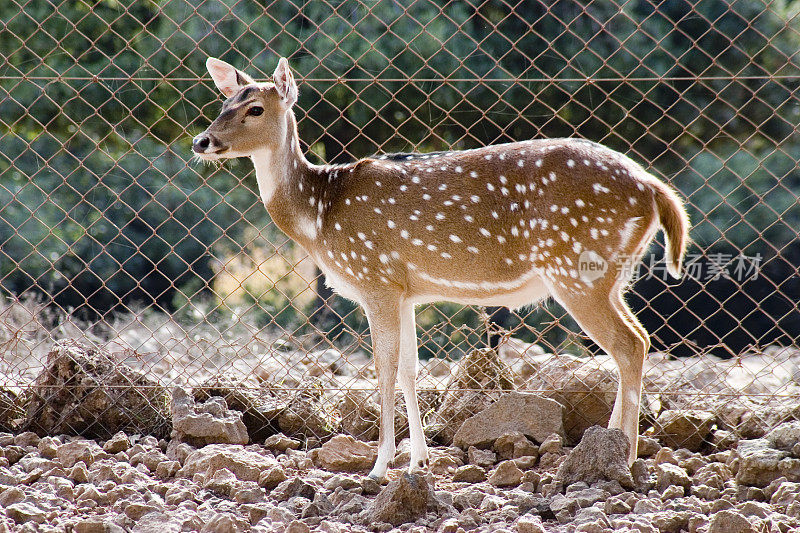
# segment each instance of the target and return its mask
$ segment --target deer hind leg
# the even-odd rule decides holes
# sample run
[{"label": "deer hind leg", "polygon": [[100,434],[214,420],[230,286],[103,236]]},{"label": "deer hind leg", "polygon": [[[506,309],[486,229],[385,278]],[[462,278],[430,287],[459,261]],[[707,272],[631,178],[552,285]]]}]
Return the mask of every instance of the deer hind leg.
[{"label": "deer hind leg", "polygon": [[373,357],[376,368],[380,398],[380,418],[378,451],[375,464],[368,476],[379,481],[384,480],[389,464],[393,459],[396,451],[394,425],[395,399],[395,384],[397,376],[401,334],[401,322],[398,301],[380,301],[371,303],[369,307],[365,308],[369,325],[373,348]]},{"label": "deer hind leg", "polygon": [[416,390],[416,381],[418,369],[418,356],[414,309],[412,304],[405,302],[400,308],[401,322],[400,356],[399,360],[398,377],[399,385],[403,393],[407,410],[411,445],[409,472],[424,470],[428,465],[428,451],[422,426]]},{"label": "deer hind leg", "polygon": [[555,291],[554,295],[587,334],[614,359],[618,367],[620,379],[616,398],[608,427],[621,429],[629,439],[630,447],[628,461],[631,465],[637,457],[638,431],[643,367],[644,359],[650,345],[649,336],[622,299],[618,283],[609,288],[607,284],[599,284],[586,295],[569,294],[564,291]]}]

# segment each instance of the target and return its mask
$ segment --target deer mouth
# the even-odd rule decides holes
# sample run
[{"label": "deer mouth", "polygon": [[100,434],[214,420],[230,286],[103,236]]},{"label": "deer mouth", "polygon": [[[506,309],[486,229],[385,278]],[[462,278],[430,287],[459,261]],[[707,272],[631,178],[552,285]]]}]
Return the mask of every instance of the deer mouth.
[{"label": "deer mouth", "polygon": [[223,148],[212,149],[214,150],[199,151],[195,149],[194,152],[195,156],[200,159],[207,160],[214,160],[223,158],[225,153],[229,151],[229,147],[221,147]]}]

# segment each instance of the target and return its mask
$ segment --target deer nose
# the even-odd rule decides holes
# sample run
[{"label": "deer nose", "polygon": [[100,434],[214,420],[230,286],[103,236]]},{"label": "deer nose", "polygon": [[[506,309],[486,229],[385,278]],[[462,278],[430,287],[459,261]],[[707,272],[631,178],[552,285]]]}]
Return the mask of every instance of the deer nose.
[{"label": "deer nose", "polygon": [[192,147],[193,151],[199,153],[203,153],[209,147],[211,143],[211,138],[209,134],[204,133],[194,137]]}]

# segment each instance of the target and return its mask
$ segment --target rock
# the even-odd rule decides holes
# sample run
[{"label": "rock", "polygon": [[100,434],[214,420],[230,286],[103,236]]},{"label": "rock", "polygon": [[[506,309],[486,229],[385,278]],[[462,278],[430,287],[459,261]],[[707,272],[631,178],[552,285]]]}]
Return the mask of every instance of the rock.
[{"label": "rock", "polygon": [[660,443],[655,439],[648,437],[640,435],[638,438],[637,457],[649,457],[654,455],[658,453],[662,447]]},{"label": "rock", "polygon": [[24,414],[17,400],[17,395],[12,391],[4,387],[0,387],[0,431],[13,431],[18,420],[22,418]]},{"label": "rock", "polygon": [[754,439],[752,440],[740,440],[737,446],[737,452],[739,456],[739,465],[736,478],[738,484],[764,487],[782,475],[779,469],[779,462],[787,456],[786,452],[772,448],[766,439]]},{"label": "rock", "polygon": [[472,446],[468,448],[467,454],[469,462],[484,468],[493,466],[496,463],[497,459],[496,453],[490,450],[483,450]]},{"label": "rock", "polygon": [[290,397],[287,406],[278,416],[277,420],[279,429],[286,434],[293,437],[301,436],[307,438],[326,439],[339,430],[341,424],[338,414],[334,408],[323,396],[324,388],[323,384],[317,379],[311,379],[300,384],[298,388]]},{"label": "rock", "polygon": [[18,524],[26,524],[32,522],[42,524],[47,520],[47,513],[43,510],[31,503],[25,502],[20,502],[12,504],[5,508],[5,515],[12,519]]},{"label": "rock", "polygon": [[793,421],[781,424],[768,433],[765,438],[772,448],[788,452],[792,451],[793,447],[800,443],[800,421]]},{"label": "rock", "polygon": [[784,511],[794,502],[800,502],[800,483],[783,481],[772,494],[770,498],[770,504],[776,506]]},{"label": "rock", "polygon": [[271,491],[270,496],[279,501],[286,501],[294,497],[301,497],[313,500],[317,490],[315,487],[298,476],[295,476],[279,484],[276,488]]},{"label": "rock", "polygon": [[682,487],[688,492],[692,482],[687,472],[679,466],[669,463],[663,463],[655,465],[656,479],[656,489],[663,492],[673,485]]},{"label": "rock", "polygon": [[[373,397],[374,392],[359,390],[348,390],[338,405],[338,409],[342,417],[342,429],[359,440],[368,441],[378,441],[380,409]],[[408,423],[404,399],[399,392],[395,397],[395,408],[394,421],[396,438],[401,439],[408,435]],[[438,391],[422,389],[418,391],[418,399],[421,415],[423,419],[436,408],[440,401]]]},{"label": "rock", "polygon": [[229,409],[224,398],[216,396],[211,398],[206,403],[196,404],[193,397],[184,389],[176,386],[173,390],[171,409],[173,429],[172,438],[197,447],[215,443],[236,444],[247,444],[249,440],[247,429],[242,421],[241,413]]},{"label": "rock", "polygon": [[531,393],[510,392],[505,394],[487,408],[465,420],[455,434],[453,440],[454,445],[465,449],[471,446],[485,446],[510,433],[520,433],[541,443],[550,434],[563,432],[561,405],[554,401]]},{"label": "rock", "polygon": [[491,484],[498,487],[506,487],[519,485],[523,477],[523,473],[512,460],[507,460],[499,463],[496,469],[489,475],[488,482]]},{"label": "rock", "polygon": [[517,533],[545,533],[545,529],[541,517],[534,515],[523,515],[516,521],[516,529]]},{"label": "rock", "polygon": [[453,481],[458,482],[477,483],[486,481],[487,477],[486,472],[483,468],[474,464],[469,464],[461,467],[457,468],[453,476]]},{"label": "rock", "polygon": [[125,529],[119,525],[107,519],[104,519],[100,517],[92,517],[90,518],[83,519],[74,524],[72,532],[77,533],[125,533]]},{"label": "rock", "polygon": [[538,457],[539,448],[525,437],[521,432],[514,432],[503,435],[494,442],[493,449],[498,455],[499,459],[515,459],[526,456]]},{"label": "rock", "polygon": [[654,436],[660,440],[664,445],[674,449],[685,448],[691,451],[698,451],[705,442],[710,441],[711,433],[716,416],[711,412],[696,410],[665,410],[659,414],[654,423]]},{"label": "rock", "polygon": [[725,488],[725,483],[733,478],[733,474],[728,466],[722,463],[711,463],[702,467],[695,472],[693,476],[693,485],[703,485],[721,490]]},{"label": "rock", "polygon": [[205,402],[214,397],[222,397],[227,404],[228,408],[239,412],[252,442],[261,442],[276,432],[279,416],[287,410],[291,402],[291,393],[282,387],[263,383],[261,388],[254,388],[250,382],[226,377],[216,377],[210,378],[191,390],[196,402]]},{"label": "rock", "polygon": [[513,373],[500,359],[494,350],[487,348],[473,351],[460,360],[452,376],[446,384],[441,406],[435,415],[431,427],[427,430],[436,441],[450,446],[456,433],[466,419],[482,411],[502,396],[503,391],[514,390]]},{"label": "rock", "polygon": [[68,469],[73,467],[77,462],[82,461],[85,466],[91,466],[95,461],[106,458],[109,455],[92,440],[79,439],[60,445],[56,450],[56,457],[64,468]]},{"label": "rock", "polygon": [[714,514],[708,528],[708,533],[748,533],[755,532],[755,529],[745,516],[738,512],[731,510],[723,510]]},{"label": "rock", "polygon": [[40,440],[39,436],[35,433],[30,431],[25,431],[14,436],[13,440],[15,445],[25,448],[26,447],[36,447]]},{"label": "rock", "polygon": [[369,471],[375,460],[376,453],[373,447],[350,436],[341,434],[335,436],[323,444],[316,456],[315,462],[319,467],[327,470],[347,472]]},{"label": "rock", "polygon": [[118,432],[103,445],[103,450],[111,454],[115,454],[129,449],[131,445],[128,436],[123,432]]},{"label": "rock", "polygon": [[555,478],[556,483],[565,487],[577,481],[592,483],[604,480],[617,481],[624,487],[630,489],[634,487],[634,481],[627,463],[629,444],[626,436],[618,429],[606,429],[598,426],[594,426],[586,430],[581,441],[572,451],[559,468]]},{"label": "rock", "polygon": [[272,490],[288,478],[282,465],[275,465],[262,472],[261,473],[258,480],[258,484],[268,490]]},{"label": "rock", "polygon": [[85,346],[74,340],[64,340],[56,343],[48,354],[43,370],[23,397],[26,413],[20,429],[44,435],[75,434],[90,438],[107,439],[119,431],[139,432],[145,427],[150,434],[159,437],[166,437],[172,428],[168,414],[169,396],[165,389],[142,373],[127,366],[105,351]]},{"label": "rock", "polygon": [[377,496],[369,508],[369,515],[372,522],[383,522],[398,526],[405,523],[413,522],[426,514],[429,504],[435,501],[434,493],[425,476],[420,474],[410,474],[405,472],[399,478],[390,482]]},{"label": "rock", "polygon": [[215,513],[205,524],[200,531],[203,533],[238,533],[250,530],[250,524],[230,512]]},{"label": "rock", "polygon": [[298,520],[294,520],[287,525],[284,533],[310,533],[311,530],[307,524]]},{"label": "rock", "polygon": [[579,442],[585,430],[594,425],[607,426],[616,397],[618,381],[614,362],[608,357],[594,357],[587,359],[564,354],[548,354],[534,358],[538,366],[523,387],[528,390],[542,391],[541,394],[556,401],[563,406],[563,426],[567,442],[573,445]]},{"label": "rock", "polygon": [[186,459],[182,468],[178,471],[177,476],[191,478],[196,474],[203,474],[206,478],[213,475],[218,469],[225,468],[233,472],[237,479],[244,481],[259,481],[260,473],[278,464],[272,456],[265,456],[245,449],[239,445],[212,444],[194,451]]},{"label": "rock", "polygon": [[267,438],[264,443],[264,446],[275,453],[285,453],[287,449],[295,450],[300,448],[300,440],[292,439],[282,433],[278,433]]},{"label": "rock", "polygon": [[544,440],[539,447],[539,451],[540,455],[547,453],[555,454],[559,454],[559,455],[563,453],[563,437],[557,433],[553,433],[549,435]]}]

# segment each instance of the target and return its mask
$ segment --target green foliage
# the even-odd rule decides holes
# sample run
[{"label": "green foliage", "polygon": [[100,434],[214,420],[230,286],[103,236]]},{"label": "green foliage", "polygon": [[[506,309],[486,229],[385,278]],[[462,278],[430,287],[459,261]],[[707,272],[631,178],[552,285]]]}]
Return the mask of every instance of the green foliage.
[{"label": "green foliage", "polygon": [[620,7],[611,2],[420,2],[305,2],[201,1],[69,0],[0,4],[0,96],[0,283],[15,294],[34,287],[75,306],[87,299],[100,312],[121,301],[186,302],[210,283],[212,259],[242,252],[246,230],[254,227],[273,243],[283,242],[259,203],[249,162],[221,168],[190,164],[190,137],[204,128],[219,109],[219,96],[204,73],[205,57],[217,56],[266,79],[281,55],[288,56],[302,86],[298,112],[302,139],[334,163],[383,151],[462,148],[539,136],[577,135],[599,141],[650,163],[655,173],[667,176],[688,196],[696,226],[694,238],[701,246],[780,247],[796,239],[799,141],[797,132],[800,31],[795,4],[784,1],[626,2]]}]

